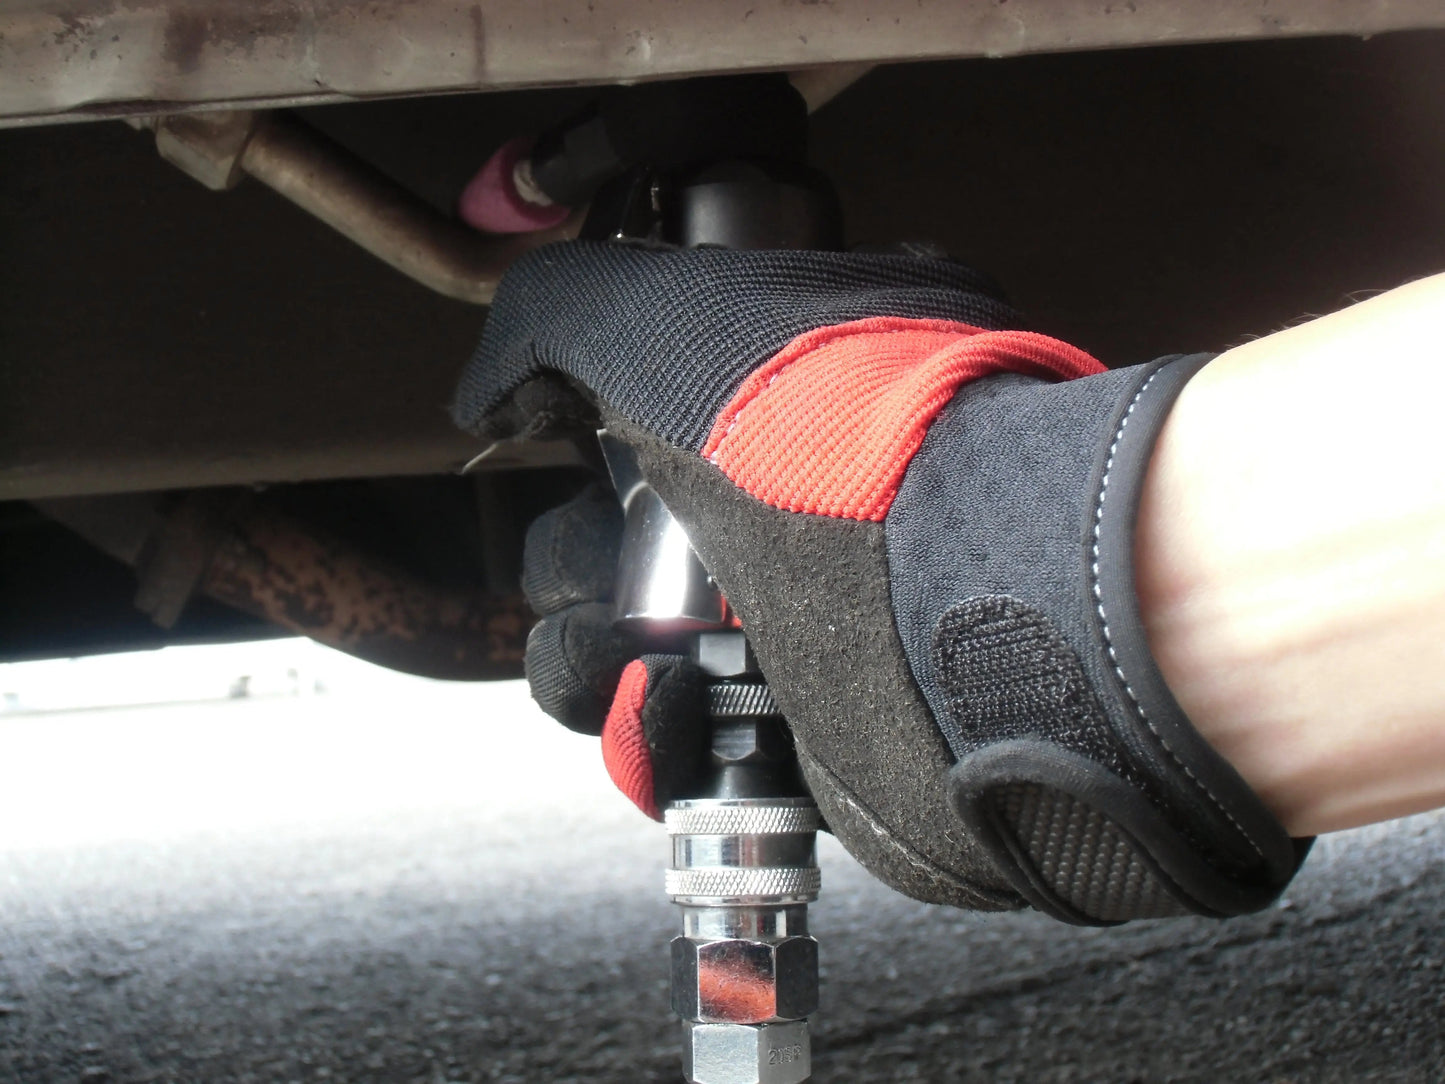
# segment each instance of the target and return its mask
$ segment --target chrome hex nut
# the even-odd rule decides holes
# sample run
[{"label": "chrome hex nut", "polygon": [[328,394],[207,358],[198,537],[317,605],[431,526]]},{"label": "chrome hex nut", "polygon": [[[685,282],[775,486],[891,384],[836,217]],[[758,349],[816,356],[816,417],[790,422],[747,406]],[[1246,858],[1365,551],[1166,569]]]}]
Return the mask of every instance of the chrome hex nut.
[{"label": "chrome hex nut", "polygon": [[709,1023],[755,1024],[783,1020],[799,1020],[816,1010],[818,998],[818,955],[816,939],[806,936],[793,936],[770,942],[739,939],[701,940],[680,936],[672,941],[672,995],[674,1012],[685,1020]]},{"label": "chrome hex nut", "polygon": [[737,764],[777,764],[791,760],[795,754],[791,740],[784,728],[774,719],[740,719],[715,722],[712,738],[711,757],[713,763],[722,766]]},{"label": "chrome hex nut", "polygon": [[693,659],[704,672],[714,677],[730,678],[757,674],[759,670],[750,645],[743,633],[732,630],[723,630],[711,632],[702,632],[695,639],[693,645]]},{"label": "chrome hex nut", "polygon": [[730,1024],[684,1023],[684,1075],[691,1084],[800,1084],[811,1076],[810,1036],[806,1020],[764,1024]]}]

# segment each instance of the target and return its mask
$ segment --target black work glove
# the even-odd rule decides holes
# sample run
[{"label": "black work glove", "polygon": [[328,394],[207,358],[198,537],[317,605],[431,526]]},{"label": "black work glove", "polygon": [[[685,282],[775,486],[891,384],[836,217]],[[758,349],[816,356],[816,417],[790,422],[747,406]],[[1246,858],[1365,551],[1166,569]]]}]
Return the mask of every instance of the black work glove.
[{"label": "black work glove", "polygon": [[[1262,908],[1287,884],[1304,854],[1232,768],[1198,736],[1163,683],[1143,636],[1132,580],[1132,529],[1149,454],[1172,401],[1206,357],[1176,357],[1112,373],[1070,345],[1023,330],[981,276],[945,261],[896,256],[710,250],[650,251],[577,241],[527,255],[507,274],[454,408],[459,424],[490,440],[603,425],[635,450],[644,474],[679,520],[740,618],[794,735],[806,782],[833,832],[868,869],[895,888],[922,900],[990,910],[1030,904],[1069,922],[1098,923],[1193,912],[1224,916]],[[532,533],[527,567],[532,597],[550,617],[535,634],[528,668],[539,700],[571,726],[596,730],[615,688],[605,739],[615,777],[653,811],[699,759],[697,682],[675,658],[629,663],[629,644],[608,628],[605,606],[617,519],[594,492]]]}]

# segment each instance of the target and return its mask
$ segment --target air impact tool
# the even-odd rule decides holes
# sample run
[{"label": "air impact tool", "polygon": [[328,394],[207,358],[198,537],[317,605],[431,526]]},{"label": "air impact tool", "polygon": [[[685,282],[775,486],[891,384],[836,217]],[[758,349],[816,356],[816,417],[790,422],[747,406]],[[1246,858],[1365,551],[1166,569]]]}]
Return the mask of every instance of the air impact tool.
[{"label": "air impact tool", "polygon": [[[809,1016],[818,1004],[818,948],[808,929],[807,910],[820,888],[814,845],[820,818],[800,775],[786,723],[720,590],[697,558],[682,527],[643,478],[626,446],[602,433],[603,453],[626,516],[615,597],[615,622],[635,637],[641,652],[687,650],[706,676],[706,720],[711,729],[709,757],[688,798],[672,802],[663,812],[673,854],[664,889],[682,913],[682,932],[671,943],[672,1004],[682,1021],[684,1073],[693,1084],[793,1084],[810,1078]],[[507,189],[494,229],[551,213],[539,208],[591,202],[581,236],[619,244],[674,247],[713,246],[760,249],[841,247],[841,217],[830,184],[804,163],[807,117],[802,99],[779,75],[697,80],[608,91],[591,109],[535,141],[526,155],[514,141],[484,171],[486,183]],[[501,207],[491,195],[480,206]]]},{"label": "air impact tool", "polygon": [[[682,1022],[684,1073],[695,1084],[794,1084],[811,1076],[810,1016],[818,1000],[818,946],[808,931],[807,912],[821,885],[814,849],[820,816],[802,781],[785,722],[727,603],[693,551],[684,530],[643,479],[626,446],[602,434],[603,450],[625,514],[613,618],[647,650],[675,650],[682,641],[707,677],[706,704],[711,736],[709,761],[690,798],[671,803],[663,814],[673,850],[664,889],[682,913],[682,932],[671,944],[672,1005]],[[644,168],[595,198],[589,224],[614,242],[742,247],[823,247],[836,240],[838,214],[830,191],[821,179],[795,164],[736,160],[708,164],[680,178]]]},{"label": "air impact tool", "polygon": [[626,512],[614,619],[642,642],[676,647],[680,638],[689,641],[693,658],[707,675],[706,700],[711,736],[709,763],[691,798],[671,803],[663,812],[673,851],[664,889],[682,913],[682,933],[672,941],[672,1004],[683,1023],[684,1070],[688,1080],[701,1084],[804,1081],[810,1076],[810,1046],[807,1016],[816,1008],[818,988],[817,942],[808,934],[807,907],[820,890],[814,843],[819,822],[817,809],[803,786],[785,726],[741,630],[732,627],[726,603],[692,550],[684,531],[638,472],[628,448],[603,434],[603,450]]}]

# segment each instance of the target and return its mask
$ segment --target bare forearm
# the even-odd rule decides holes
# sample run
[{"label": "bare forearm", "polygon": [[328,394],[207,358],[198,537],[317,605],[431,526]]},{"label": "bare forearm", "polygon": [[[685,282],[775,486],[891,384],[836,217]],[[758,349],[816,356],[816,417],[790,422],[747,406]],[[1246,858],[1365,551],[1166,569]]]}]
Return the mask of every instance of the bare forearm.
[{"label": "bare forearm", "polygon": [[1147,635],[1165,678],[1196,727],[1241,772],[1294,835],[1315,834],[1445,805],[1445,425],[1439,414],[1445,386],[1445,276],[1436,276],[1303,326],[1231,350],[1207,366],[1184,390],[1161,437],[1151,466],[1138,527],[1136,570]]}]

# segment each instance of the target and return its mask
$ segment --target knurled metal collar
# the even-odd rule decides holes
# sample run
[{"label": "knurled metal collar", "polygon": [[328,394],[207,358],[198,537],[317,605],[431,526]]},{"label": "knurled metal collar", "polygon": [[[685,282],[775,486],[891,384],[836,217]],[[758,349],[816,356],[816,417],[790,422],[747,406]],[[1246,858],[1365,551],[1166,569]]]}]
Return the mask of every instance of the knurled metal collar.
[{"label": "knurled metal collar", "polygon": [[774,835],[817,832],[821,826],[820,814],[814,805],[799,806],[730,806],[691,808],[670,807],[663,812],[668,835]]},{"label": "knurled metal collar", "polygon": [[665,891],[668,896],[715,900],[731,900],[765,898],[815,899],[820,891],[821,873],[816,867],[792,868],[754,868],[737,868],[668,869],[665,874]]},{"label": "knurled metal collar", "polygon": [[722,681],[710,684],[707,688],[707,710],[710,717],[717,719],[743,717],[777,716],[781,714],[770,688],[765,682]]}]

